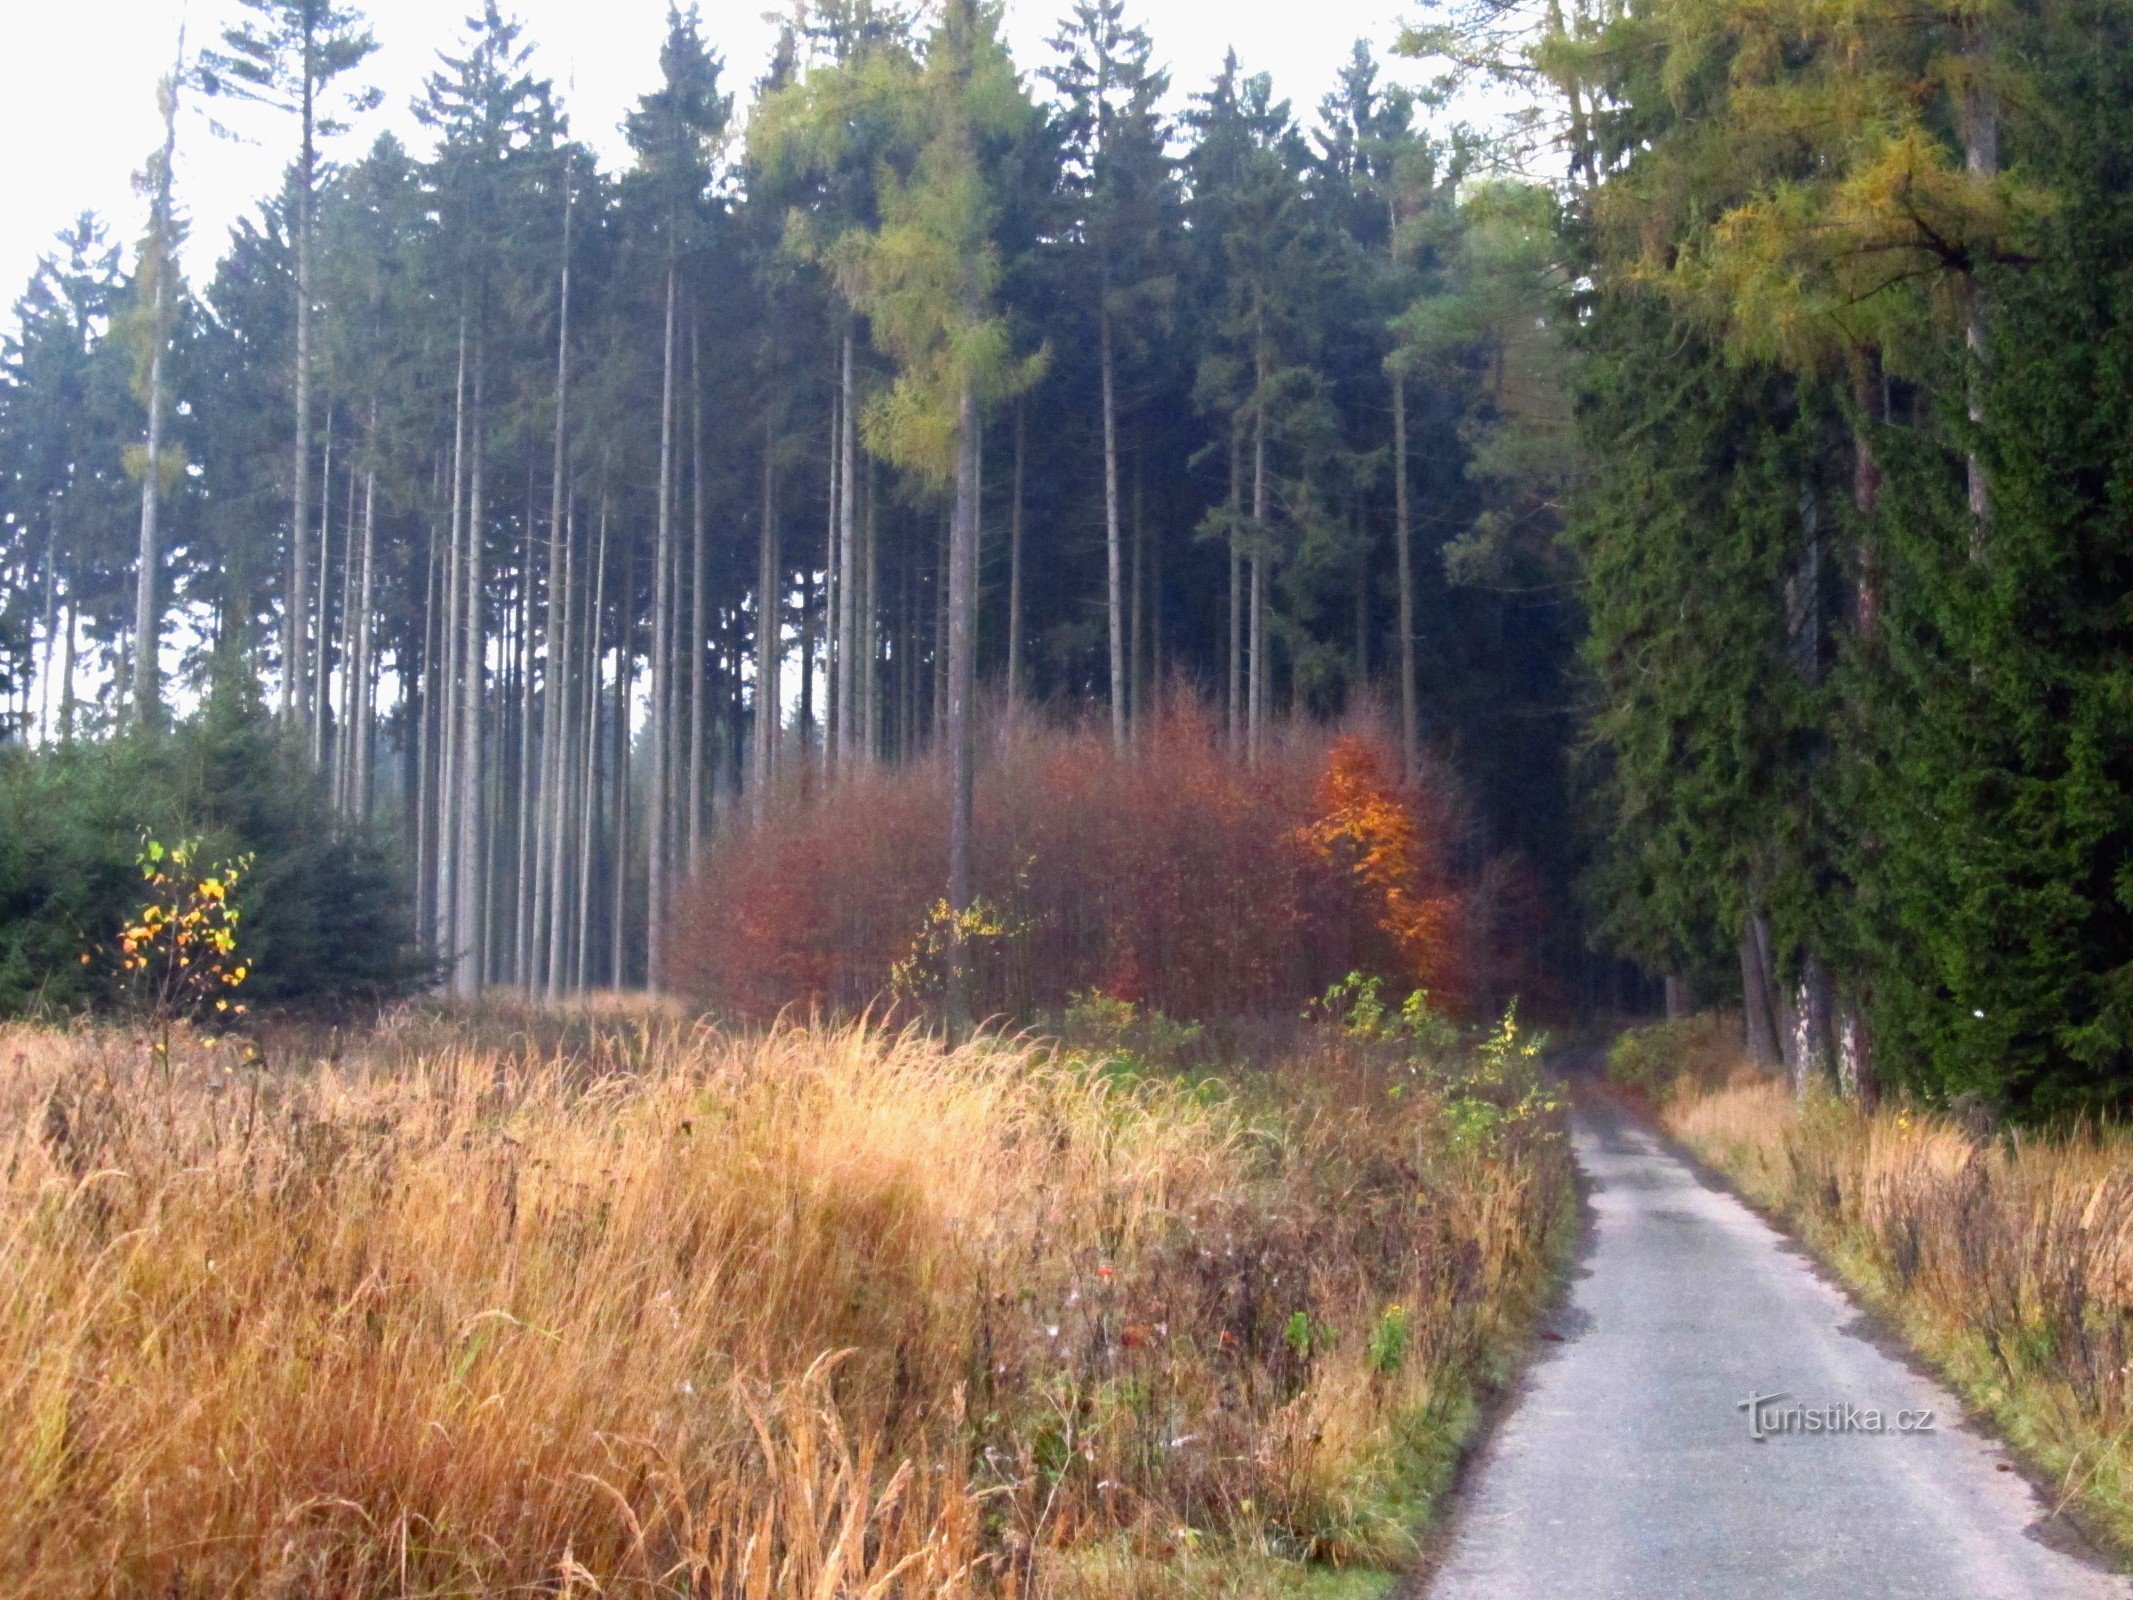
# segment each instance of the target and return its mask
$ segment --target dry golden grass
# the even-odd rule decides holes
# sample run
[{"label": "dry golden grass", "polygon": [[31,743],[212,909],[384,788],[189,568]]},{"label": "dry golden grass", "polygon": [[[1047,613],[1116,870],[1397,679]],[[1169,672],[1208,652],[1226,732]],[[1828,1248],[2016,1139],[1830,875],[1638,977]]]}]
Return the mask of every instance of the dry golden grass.
[{"label": "dry golden grass", "polygon": [[1684,1078],[1662,1108],[1665,1127],[1730,1177],[1750,1198],[1788,1220],[1857,1287],[2057,1484],[2059,1500],[2106,1542],[2133,1554],[2133,1140],[2122,1131],[1992,1135],[1971,1130],[1954,1118],[1892,1103],[1870,1111],[1825,1095],[1797,1101],[1785,1083],[1742,1070],[1721,1085]]},{"label": "dry golden grass", "polygon": [[372,1037],[312,1041],[271,1069],[193,1040],[164,1077],[122,1032],[0,1029],[0,1594],[28,1596],[651,1594],[788,1597],[1172,1593],[1179,1562],[1391,1561],[1403,1551],[1421,1487],[1539,1289],[1565,1184],[1562,1146],[1547,1117],[1510,1117],[1477,1143],[1406,1070],[1331,1043],[1282,1074],[1287,1087],[1226,1096],[1178,1084],[1130,1083],[1029,1046],[982,1040],[949,1055],[927,1040],[846,1027],[737,1038],[610,1006],[462,1025],[410,1017]]}]

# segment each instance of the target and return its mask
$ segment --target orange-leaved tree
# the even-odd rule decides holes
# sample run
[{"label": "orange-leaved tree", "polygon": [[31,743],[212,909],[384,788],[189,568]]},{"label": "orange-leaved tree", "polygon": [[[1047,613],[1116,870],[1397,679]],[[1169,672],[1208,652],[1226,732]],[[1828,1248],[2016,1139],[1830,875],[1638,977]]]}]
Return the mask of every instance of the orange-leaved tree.
[{"label": "orange-leaved tree", "polygon": [[1464,983],[1458,933],[1462,923],[1462,902],[1446,868],[1437,840],[1426,832],[1414,797],[1394,776],[1381,746],[1358,735],[1345,735],[1330,746],[1318,787],[1319,814],[1298,832],[1300,842],[1346,874],[1371,905],[1378,927],[1392,940],[1404,976],[1440,1002],[1455,1001]]}]

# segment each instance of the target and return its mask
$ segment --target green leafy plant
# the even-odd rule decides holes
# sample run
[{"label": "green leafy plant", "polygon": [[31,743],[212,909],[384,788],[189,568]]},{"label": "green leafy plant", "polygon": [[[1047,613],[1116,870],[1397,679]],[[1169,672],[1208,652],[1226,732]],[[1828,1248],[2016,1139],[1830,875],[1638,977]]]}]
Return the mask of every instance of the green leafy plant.
[{"label": "green leafy plant", "polygon": [[1371,1331],[1366,1356],[1371,1370],[1380,1377],[1389,1378],[1397,1374],[1405,1361],[1411,1341],[1410,1316],[1404,1305],[1395,1302],[1385,1307]]}]

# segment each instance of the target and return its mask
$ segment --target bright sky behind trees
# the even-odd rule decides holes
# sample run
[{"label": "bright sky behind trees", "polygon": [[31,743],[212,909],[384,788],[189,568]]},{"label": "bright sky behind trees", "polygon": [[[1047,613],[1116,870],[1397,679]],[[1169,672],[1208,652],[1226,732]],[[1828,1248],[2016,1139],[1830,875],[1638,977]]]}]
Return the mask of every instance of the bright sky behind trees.
[{"label": "bright sky behind trees", "polygon": [[[85,208],[95,210],[129,248],[144,222],[145,204],[127,182],[160,138],[153,85],[173,60],[181,21],[190,31],[189,51],[214,40],[238,9],[236,0],[77,0],[73,3],[0,6],[0,140],[17,155],[0,204],[0,317],[55,234]],[[1386,57],[1401,9],[1396,0],[1326,0],[1305,10],[1281,0],[1145,0],[1129,6],[1129,19],[1148,26],[1159,61],[1170,66],[1176,102],[1205,87],[1231,45],[1248,71],[1267,70],[1306,121],[1357,37],[1372,39],[1388,79],[1412,79],[1417,69]],[[564,84],[574,129],[612,162],[623,158],[620,118],[655,77],[667,0],[516,0],[515,10],[539,50],[535,68]],[[230,222],[270,191],[287,146],[275,119],[224,104],[205,109],[195,97],[181,129],[176,187],[194,236],[185,257],[196,280],[219,254]],[[387,126],[421,146],[408,103],[476,0],[370,0],[364,5],[381,47],[363,76],[386,90],[386,102],[333,152],[352,153]],[[744,90],[763,69],[775,33],[764,0],[700,0],[706,33],[726,58],[729,83]],[[1067,0],[1011,0],[1006,34],[1025,71],[1043,63]],[[206,120],[209,108],[248,134],[267,133],[266,145],[216,138]],[[1032,71],[1032,93],[1048,92]]]}]

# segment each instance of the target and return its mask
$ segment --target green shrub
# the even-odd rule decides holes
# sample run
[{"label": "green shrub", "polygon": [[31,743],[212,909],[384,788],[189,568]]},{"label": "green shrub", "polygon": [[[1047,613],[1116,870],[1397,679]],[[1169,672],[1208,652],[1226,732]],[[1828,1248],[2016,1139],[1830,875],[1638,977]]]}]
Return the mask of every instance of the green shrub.
[{"label": "green shrub", "polygon": [[1612,1042],[1607,1059],[1607,1075],[1614,1084],[1646,1093],[1656,1101],[1665,1101],[1684,1079],[1704,1088],[1721,1085],[1742,1063],[1739,1020],[1730,1013],[1702,1013],[1625,1030]]},{"label": "green shrub", "polygon": [[382,844],[336,819],[317,778],[260,714],[230,696],[169,732],[138,732],[61,747],[0,749],[0,1016],[34,1010],[73,1012],[111,1001],[115,971],[82,955],[113,940],[137,904],[142,837],[191,838],[212,859],[254,858],[241,892],[251,1002],[338,1008],[383,1000],[417,986],[428,975],[415,941],[410,902],[395,864]]}]

